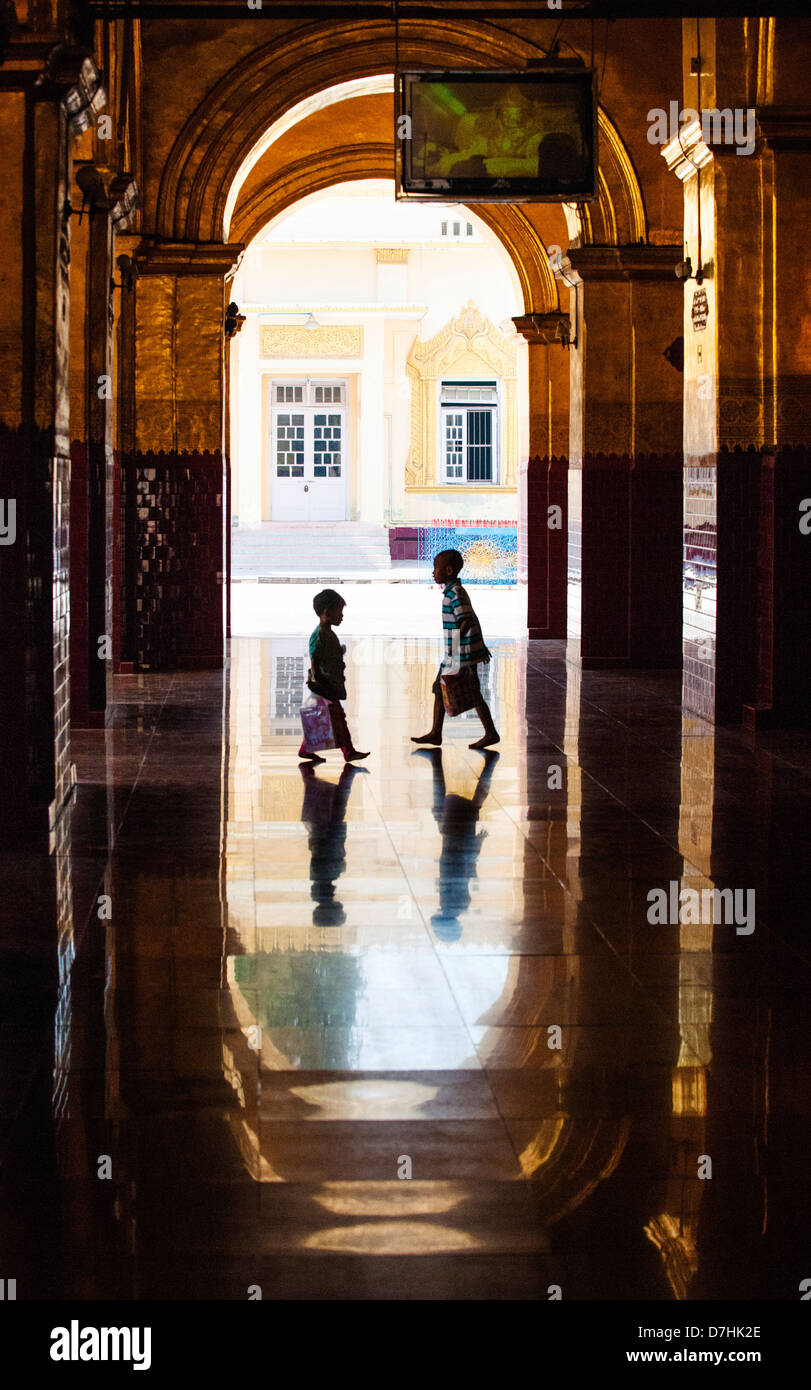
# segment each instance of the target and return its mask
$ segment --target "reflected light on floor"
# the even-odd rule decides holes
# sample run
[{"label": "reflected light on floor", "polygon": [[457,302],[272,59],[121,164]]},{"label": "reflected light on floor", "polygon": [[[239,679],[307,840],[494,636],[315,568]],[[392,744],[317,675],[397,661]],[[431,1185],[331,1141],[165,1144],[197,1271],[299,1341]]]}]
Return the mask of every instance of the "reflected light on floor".
[{"label": "reflected light on floor", "polygon": [[301,1244],[306,1248],[348,1253],[391,1255],[420,1254],[441,1254],[475,1250],[482,1247],[482,1243],[466,1232],[450,1227],[415,1221],[376,1221],[348,1227],[329,1228],[310,1235]]},{"label": "reflected light on floor", "polygon": [[338,1081],[290,1087],[290,1093],[324,1113],[318,1118],[328,1118],[330,1114],[346,1119],[368,1118],[372,1107],[375,1120],[387,1117],[396,1118],[414,1113],[438,1096],[440,1088],[406,1080],[396,1082],[388,1078],[383,1081],[366,1080],[358,1081]]},{"label": "reflected light on floor", "polygon": [[535,1173],[548,1162],[553,1152],[566,1123],[566,1117],[559,1117],[553,1120],[544,1121],[530,1144],[519,1154],[519,1162],[524,1176],[529,1177]]},{"label": "reflected light on floor", "polygon": [[401,1211],[411,1216],[439,1214],[452,1210],[469,1196],[469,1191],[459,1190],[451,1183],[404,1180],[400,1182],[364,1183],[361,1191],[357,1183],[347,1182],[326,1183],[313,1201],[336,1215],[373,1216],[391,1216]]}]

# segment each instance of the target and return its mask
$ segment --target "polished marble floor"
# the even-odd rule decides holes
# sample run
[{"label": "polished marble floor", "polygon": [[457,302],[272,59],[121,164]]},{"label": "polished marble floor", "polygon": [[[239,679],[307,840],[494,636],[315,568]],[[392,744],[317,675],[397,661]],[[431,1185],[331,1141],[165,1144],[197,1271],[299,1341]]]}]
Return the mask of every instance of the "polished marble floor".
[{"label": "polished marble floor", "polygon": [[[498,640],[486,686],[503,742],[488,756],[467,748],[480,730],[474,714],[448,723],[443,749],[415,751],[407,736],[427,729],[437,650],[431,642],[350,659],[348,721],[369,762],[346,770],[337,751],[318,769],[298,767],[301,638],[236,638],[226,672],[121,677],[109,729],[74,735],[78,785],[49,856],[1,856],[3,1273],[18,1280],[18,1297],[247,1299],[260,1287],[263,1299],[550,1299],[794,1299],[807,1270],[807,1144],[811,1067],[808,922],[811,736],[807,733],[740,734],[681,717],[677,675],[580,673],[560,644]],[[755,890],[754,931],[721,921],[649,922],[650,891],[691,888]]]}]

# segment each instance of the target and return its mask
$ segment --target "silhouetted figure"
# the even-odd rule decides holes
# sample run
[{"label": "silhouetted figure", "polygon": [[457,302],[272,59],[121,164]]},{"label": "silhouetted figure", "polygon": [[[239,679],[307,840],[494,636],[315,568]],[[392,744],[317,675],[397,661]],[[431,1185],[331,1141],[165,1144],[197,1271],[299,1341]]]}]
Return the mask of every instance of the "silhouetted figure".
[{"label": "silhouetted figure", "polygon": [[556,179],[574,181],[582,180],[584,169],[584,160],[571,136],[563,132],[552,132],[541,141],[538,150],[537,176],[539,180]]},{"label": "silhouetted figure", "polygon": [[[309,639],[310,673],[306,682],[311,693],[328,701],[332,728],[337,746],[342,749],[346,763],[364,759],[370,755],[355,748],[347,724],[341,701],[346,698],[344,653],[346,649],[338,640],[333,629],[342,623],[345,600],[335,590],[325,589],[313,598],[313,608],[319,618],[319,624]],[[306,732],[298,756],[316,764],[326,761],[317,752],[308,750]]]},{"label": "silhouetted figure", "polygon": [[447,942],[459,939],[462,933],[459,915],[468,909],[471,901],[470,882],[476,875],[476,865],[486,831],[477,832],[478,814],[488,794],[493,771],[500,754],[487,750],[474,795],[470,798],[447,792],[440,749],[419,750],[420,756],[430,758],[432,766],[434,799],[433,812],[442,837],[442,849],[439,861],[439,888],[440,910],[431,917],[432,928],[439,939]]},{"label": "silhouetted figure", "polygon": [[313,925],[320,927],[343,925],[346,919],[343,905],[335,898],[336,882],[346,867],[346,830],[345,817],[348,800],[355,773],[363,770],[346,763],[337,784],[319,780],[312,765],[303,764],[300,769],[305,788],[301,816],[309,831],[311,897],[316,905],[313,910]]}]

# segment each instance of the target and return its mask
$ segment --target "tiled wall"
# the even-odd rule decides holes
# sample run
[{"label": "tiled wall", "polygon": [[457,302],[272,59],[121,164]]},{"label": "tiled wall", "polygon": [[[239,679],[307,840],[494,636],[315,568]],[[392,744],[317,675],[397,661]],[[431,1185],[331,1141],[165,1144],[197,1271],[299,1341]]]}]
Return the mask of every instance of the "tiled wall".
[{"label": "tiled wall", "polygon": [[519,475],[518,567],[519,582],[527,587],[527,629],[530,639],[564,638],[566,634],[566,566],[568,498],[568,462],[564,457],[536,457],[523,461]]},{"label": "tiled wall", "polygon": [[3,645],[3,657],[0,663],[0,760],[5,794],[0,796],[0,832],[4,846],[18,829],[26,798],[23,793],[28,778],[27,735],[21,738],[21,730],[26,729],[25,707],[29,683],[26,673],[27,641],[27,602],[29,591],[27,583],[26,534],[27,509],[25,496],[26,448],[22,431],[8,429],[0,422],[0,496],[5,504],[14,499],[16,510],[16,538],[13,544],[0,544],[0,629]]},{"label": "tiled wall", "polygon": [[581,467],[570,467],[568,562],[569,601],[568,634],[571,643],[580,644],[579,657],[588,666],[678,667],[681,649],[681,602],[682,463],[680,454],[594,454],[585,456]]},{"label": "tiled wall", "polygon": [[[811,534],[800,531],[800,521],[804,517],[806,526],[811,513],[807,507],[801,512],[801,503],[811,498],[811,448],[782,449],[777,455],[774,474],[773,587],[773,703],[778,722],[808,724],[811,720]],[[764,642],[760,650],[767,650]]]},{"label": "tiled wall", "polygon": [[71,447],[71,535],[70,558],[70,642],[71,720],[75,727],[86,727],[88,711],[88,518],[88,459],[86,443],[73,440]]},{"label": "tiled wall", "polygon": [[684,606],[684,667],[683,696],[685,708],[707,719],[736,724],[767,722],[807,724],[811,710],[811,538],[800,531],[800,503],[811,496],[811,451],[797,447],[774,452],[734,449],[690,465],[685,471]]},{"label": "tiled wall", "polygon": [[450,521],[443,525],[424,524],[413,527],[391,527],[387,537],[392,560],[419,560],[430,569],[431,560],[442,550],[458,550],[465,558],[464,584],[515,584],[517,561],[517,532],[514,524],[485,521],[479,525],[456,524]]},{"label": "tiled wall", "polygon": [[494,585],[516,584],[517,575],[517,528],[511,525],[506,526],[495,522],[487,522],[480,526],[452,524],[420,528],[419,547],[419,559],[429,565],[436,554],[445,549],[456,549],[464,556],[463,582],[467,585],[483,584]]},{"label": "tiled wall", "polygon": [[[53,649],[53,690],[52,694],[54,753],[54,791],[53,802],[54,816],[58,815],[71,788],[70,723],[70,457],[56,456],[52,462],[53,509],[52,551],[53,559],[53,622],[51,638]],[[43,734],[50,732],[45,721]],[[47,752],[43,747],[43,754],[47,759]],[[48,669],[43,661],[42,670]],[[45,695],[44,706],[49,703]]]},{"label": "tiled wall", "polygon": [[223,459],[219,453],[185,452],[140,452],[121,458],[125,519],[125,657],[142,670],[202,669],[222,666],[224,641],[222,612],[223,538]]},{"label": "tiled wall", "polygon": [[48,826],[72,787],[69,736],[70,700],[69,645],[70,623],[69,527],[70,517],[70,459],[54,453],[52,437],[41,431],[9,430],[0,424],[0,498],[16,500],[16,538],[13,544],[0,546],[0,629],[3,639],[3,659],[0,663],[0,744],[5,792],[0,798],[0,819],[4,834],[13,838],[47,839]]},{"label": "tiled wall", "polygon": [[511,585],[517,582],[517,530],[515,524],[485,521],[478,525],[450,522],[440,525],[426,524],[409,527],[394,527],[389,530],[390,555],[394,561],[417,559],[429,568],[433,557],[443,549],[457,549],[465,557],[464,584]]}]

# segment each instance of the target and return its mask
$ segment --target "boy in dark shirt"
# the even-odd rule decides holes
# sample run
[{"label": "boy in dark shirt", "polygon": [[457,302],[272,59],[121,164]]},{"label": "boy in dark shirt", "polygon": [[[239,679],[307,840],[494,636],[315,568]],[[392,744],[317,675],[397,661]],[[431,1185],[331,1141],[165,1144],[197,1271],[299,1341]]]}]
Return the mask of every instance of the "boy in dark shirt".
[{"label": "boy in dark shirt", "polygon": [[[313,607],[319,618],[319,624],[309,638],[310,672],[306,684],[313,694],[326,698],[330,703],[330,712],[336,740],[347,762],[360,760],[369,756],[369,752],[361,752],[354,748],[340,701],[346,697],[344,655],[346,647],[340,644],[332,628],[341,624],[345,602],[335,590],[327,589],[314,596]],[[303,741],[298,756],[313,763],[325,761],[318,754],[307,752]]]}]

